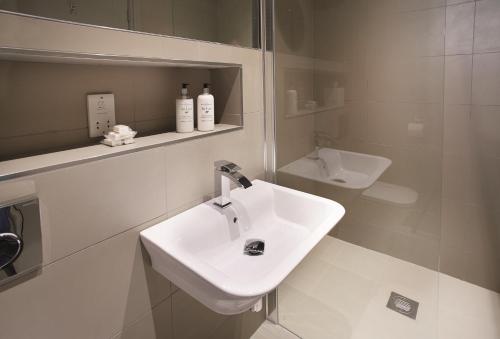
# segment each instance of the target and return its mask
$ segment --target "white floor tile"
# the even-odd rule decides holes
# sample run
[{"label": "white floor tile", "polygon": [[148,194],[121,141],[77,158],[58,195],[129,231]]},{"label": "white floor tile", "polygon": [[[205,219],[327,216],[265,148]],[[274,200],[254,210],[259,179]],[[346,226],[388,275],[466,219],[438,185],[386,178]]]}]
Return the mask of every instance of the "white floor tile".
[{"label": "white floor tile", "polygon": [[[500,294],[482,288],[396,258],[330,237],[326,237],[285,281],[279,288],[279,318],[281,325],[304,339],[441,339],[469,339],[473,338],[492,339],[500,339]],[[385,306],[392,290],[419,302],[418,316],[414,320],[390,310]],[[259,337],[256,339],[282,338],[281,337]]]},{"label": "white floor tile", "polygon": [[265,321],[254,334],[250,339],[299,339],[299,338],[279,325],[275,325],[268,321]]}]

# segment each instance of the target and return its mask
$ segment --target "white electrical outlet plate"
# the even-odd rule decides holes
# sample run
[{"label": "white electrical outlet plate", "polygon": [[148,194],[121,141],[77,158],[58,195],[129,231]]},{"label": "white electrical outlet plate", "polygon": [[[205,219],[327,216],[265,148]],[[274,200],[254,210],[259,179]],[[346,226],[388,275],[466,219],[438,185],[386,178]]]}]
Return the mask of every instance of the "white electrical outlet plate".
[{"label": "white electrical outlet plate", "polygon": [[113,128],[116,123],[115,118],[115,111],[114,94],[93,94],[87,96],[88,119],[89,129],[89,137],[97,137],[102,136]]}]

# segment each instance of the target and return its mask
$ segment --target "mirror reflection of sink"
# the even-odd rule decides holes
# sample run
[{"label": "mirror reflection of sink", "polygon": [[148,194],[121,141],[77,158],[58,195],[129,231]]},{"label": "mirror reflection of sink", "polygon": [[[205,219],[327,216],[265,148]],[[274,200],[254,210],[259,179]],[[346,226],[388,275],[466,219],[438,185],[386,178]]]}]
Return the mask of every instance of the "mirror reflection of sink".
[{"label": "mirror reflection of sink", "polygon": [[299,159],[279,169],[280,172],[285,173],[336,186],[349,189],[362,190],[371,187],[383,173],[391,164],[391,160],[383,157],[328,148],[320,148],[317,153],[313,152],[305,157]]},{"label": "mirror reflection of sink", "polygon": [[247,190],[237,188],[231,192],[232,204],[224,210],[214,206],[211,200],[141,232],[141,239],[151,258],[153,268],[182,289],[211,309],[221,314],[236,314],[248,310],[266,294],[278,286],[281,282],[313,248],[339,221],[345,213],[344,208],[337,202],[255,179]]}]

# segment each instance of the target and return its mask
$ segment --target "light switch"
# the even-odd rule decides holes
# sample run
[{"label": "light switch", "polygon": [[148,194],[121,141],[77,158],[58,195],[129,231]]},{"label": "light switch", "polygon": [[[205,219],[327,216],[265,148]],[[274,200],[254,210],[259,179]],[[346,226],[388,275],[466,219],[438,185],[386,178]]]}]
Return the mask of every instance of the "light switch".
[{"label": "light switch", "polygon": [[88,119],[89,129],[89,137],[97,137],[102,136],[113,128],[116,123],[115,118],[115,109],[114,94],[93,94],[87,96]]}]

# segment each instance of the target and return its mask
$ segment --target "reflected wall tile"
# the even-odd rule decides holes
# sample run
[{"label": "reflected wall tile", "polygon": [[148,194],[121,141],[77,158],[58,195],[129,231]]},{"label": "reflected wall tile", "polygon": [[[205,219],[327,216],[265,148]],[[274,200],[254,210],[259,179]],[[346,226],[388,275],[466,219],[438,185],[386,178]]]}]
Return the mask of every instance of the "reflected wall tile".
[{"label": "reflected wall tile", "polygon": [[[314,29],[313,18],[314,6],[312,1],[304,0],[291,2],[289,1],[277,1],[275,10],[276,20],[278,26],[276,32],[276,51],[289,54],[312,57],[314,53]],[[290,16],[289,13],[297,13],[293,16]]]},{"label": "reflected wall tile", "polygon": [[471,122],[472,124],[473,142],[474,149],[478,156],[496,158],[500,158],[500,106],[475,106],[472,107]]},{"label": "reflected wall tile", "polygon": [[140,31],[173,36],[173,28],[172,16],[166,15],[171,9],[173,0],[164,0],[160,1],[154,0],[148,0],[146,1],[138,1],[133,3],[134,24],[134,28]]},{"label": "reflected wall tile", "polygon": [[442,158],[441,147],[431,148],[415,148],[417,147],[404,149],[403,158],[403,174],[404,180],[402,184],[403,186],[407,186],[418,192],[420,199],[433,199],[437,189],[441,188]]},{"label": "reflected wall tile", "polygon": [[212,17],[216,16],[216,6],[210,1],[204,1],[202,2],[190,0],[183,1],[173,1],[172,13],[176,13],[173,17],[174,35],[182,37],[208,41],[216,41],[216,24],[215,20],[204,20],[207,16]]},{"label": "reflected wall tile", "polygon": [[476,1],[476,11],[474,39],[474,52],[487,52],[500,51],[500,22],[498,19],[500,15],[500,1],[495,0]]},{"label": "reflected wall tile", "polygon": [[433,103],[441,103],[443,100],[443,79],[444,59],[443,55],[438,57],[424,57],[405,59],[392,60],[393,66],[389,73],[395,83],[391,86],[395,89],[394,95],[396,100],[408,102]]},{"label": "reflected wall tile", "polygon": [[460,55],[456,56],[445,56],[445,85],[444,100],[446,104],[470,104],[471,100],[472,74],[472,55]]},{"label": "reflected wall tile", "polygon": [[468,195],[468,191],[466,183],[470,173],[470,169],[464,157],[458,156],[445,155],[443,159],[443,197],[447,198],[451,200],[465,201]]},{"label": "reflected wall tile", "polygon": [[399,10],[404,11],[409,11],[420,10],[444,6],[446,2],[445,0],[397,0],[399,3]]},{"label": "reflected wall tile", "polygon": [[469,2],[473,2],[476,0],[448,0],[446,1],[447,5],[453,5]]},{"label": "reflected wall tile", "polygon": [[390,97],[394,93],[395,89],[393,84],[394,80],[390,75],[394,72],[394,67],[391,67],[391,63],[384,57],[372,56],[368,56],[366,60],[367,65],[366,70],[367,83],[366,96],[367,100],[373,100],[380,101]]},{"label": "reflected wall tile", "polygon": [[443,81],[444,57],[440,56],[441,57],[430,57],[417,59],[415,70],[417,74],[417,82],[416,86],[417,96],[417,102],[434,103],[439,103],[443,102]]},{"label": "reflected wall tile", "polygon": [[399,15],[396,26],[392,27],[393,31],[399,35],[399,45],[398,54],[410,56],[438,56],[444,54],[445,36],[445,7],[423,10],[404,12]]},{"label": "reflected wall tile", "polygon": [[313,134],[315,126],[315,120],[313,115],[309,115],[292,118],[284,118],[282,114],[283,119],[278,119],[277,126],[277,143],[282,146],[277,150],[278,167],[283,166],[305,155],[314,149],[313,138]]},{"label": "reflected wall tile", "polygon": [[415,12],[417,23],[416,40],[415,38],[417,49],[416,51],[418,56],[435,56],[444,54],[445,32],[445,7],[435,8],[423,11],[419,11]]},{"label": "reflected wall tile", "polygon": [[458,155],[445,155],[443,159],[443,197],[455,201],[459,201],[469,203],[483,203],[483,188],[486,184],[485,177],[482,177],[479,171],[480,167],[477,162],[477,158],[475,152],[471,152],[470,154]]},{"label": "reflected wall tile", "polygon": [[443,207],[443,228],[440,259],[440,271],[486,288],[496,291],[500,283],[500,276],[497,269],[498,255],[498,240],[495,234],[497,225],[488,218],[488,209],[483,206],[475,204],[469,204],[458,202],[447,202]]},{"label": "reflected wall tile", "polygon": [[471,146],[472,138],[471,131],[471,105],[444,105],[444,133],[443,140],[444,144],[443,151],[444,155],[469,155],[471,151]]},{"label": "reflected wall tile", "polygon": [[[466,279],[466,272],[464,263],[466,262],[466,254],[461,247],[445,246],[441,246],[440,251],[440,255],[439,272],[450,275],[459,279],[464,280]],[[443,240],[447,235],[443,235]]]},{"label": "reflected wall tile", "polygon": [[489,53],[487,54],[475,54],[473,57],[472,103],[476,105],[500,105],[500,53]]},{"label": "reflected wall tile", "polygon": [[448,6],[446,9],[446,55],[457,54],[472,54],[474,33],[473,35],[474,25],[475,2],[452,6]]},{"label": "reflected wall tile", "polygon": [[471,228],[472,217],[471,210],[473,205],[464,203],[460,201],[455,201],[447,199],[443,199],[442,208],[442,225],[441,244],[442,248],[446,248],[449,250],[453,248],[464,248],[467,239],[465,236],[467,228]]}]

